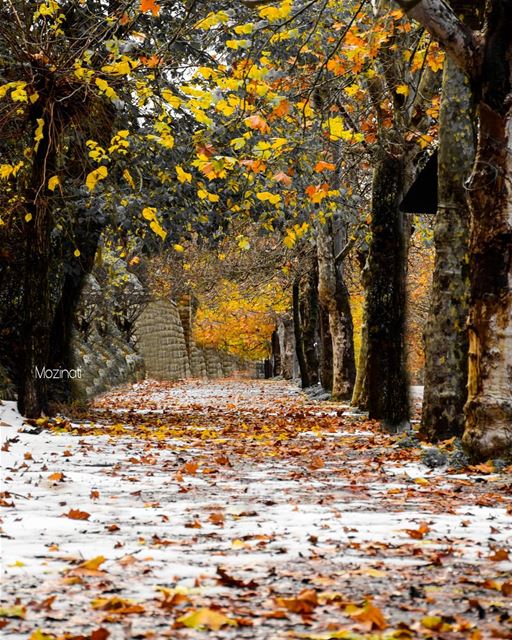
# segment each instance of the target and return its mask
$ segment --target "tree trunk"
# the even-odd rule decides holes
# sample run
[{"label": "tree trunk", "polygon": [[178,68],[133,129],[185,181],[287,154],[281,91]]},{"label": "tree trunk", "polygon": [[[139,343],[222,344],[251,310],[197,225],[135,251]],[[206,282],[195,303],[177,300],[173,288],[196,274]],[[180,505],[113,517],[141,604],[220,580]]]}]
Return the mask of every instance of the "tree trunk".
[{"label": "tree trunk", "polygon": [[443,82],[438,163],[438,182],[439,202],[434,233],[436,254],[432,286],[431,303],[425,334],[426,341],[425,392],[423,404],[421,431],[431,442],[462,435],[464,428],[463,408],[467,398],[468,343],[466,326],[469,297],[467,252],[469,247],[469,206],[464,182],[469,176],[475,153],[475,116],[473,92],[465,75],[451,59],[447,58],[445,64]]},{"label": "tree trunk", "polygon": [[358,253],[358,260],[361,267],[361,279],[365,294],[363,306],[360,347],[358,358],[358,364],[356,374],[356,379],[353,394],[351,401],[351,405],[361,411],[368,411],[368,405],[367,364],[368,352],[368,335],[367,312],[367,293],[369,285],[368,278],[368,256],[366,251]]},{"label": "tree trunk", "polygon": [[404,362],[405,311],[406,307],[403,217],[399,207],[404,192],[405,170],[404,159],[383,151],[375,167],[372,195],[371,241],[368,260],[367,318],[368,334],[367,374],[369,418],[381,420],[388,428],[395,429],[400,427],[409,420],[408,382]]},{"label": "tree trunk", "polygon": [[304,354],[309,376],[310,386],[318,385],[319,379],[319,368],[317,338],[318,304],[318,273],[316,264],[314,263],[305,277],[303,287],[301,288],[300,305]]},{"label": "tree trunk", "polygon": [[280,319],[278,327],[278,332],[280,344],[281,360],[282,375],[284,379],[292,379],[294,376],[295,352],[295,339],[293,329],[293,320],[287,316]]},{"label": "tree trunk", "polygon": [[333,364],[332,341],[329,326],[329,317],[328,312],[320,303],[319,310],[319,323],[320,345],[320,380],[323,388],[330,392],[332,391],[333,375]]},{"label": "tree trunk", "polygon": [[328,220],[324,224],[320,223],[317,228],[318,280],[318,293],[321,304],[328,314],[329,327],[332,343],[332,399],[337,400],[347,400],[351,398],[355,379],[355,367],[353,343],[353,330],[348,291],[342,277],[341,272],[335,261],[334,240],[332,222]]},{"label": "tree trunk", "polygon": [[272,370],[273,377],[280,376],[282,372],[280,343],[278,335],[277,328],[272,334],[271,338],[272,352],[272,360],[273,372]]},{"label": "tree trunk", "polygon": [[[74,246],[80,251],[80,258],[72,256],[68,259],[74,260],[73,269],[69,268],[64,278],[61,295],[54,314],[50,338],[51,348],[51,356],[50,367],[68,369],[73,366],[71,355],[71,341],[73,325],[75,314],[87,276],[92,270],[102,228],[99,224],[81,229],[77,229],[74,238],[75,242]],[[57,381],[62,396],[59,400],[69,401],[71,392],[68,378]],[[50,399],[55,399],[52,386],[49,390]]]},{"label": "tree trunk", "polygon": [[319,366],[318,359],[316,333],[317,328],[318,306],[317,275],[316,264],[313,264],[305,275],[294,284],[293,294],[294,298],[294,327],[297,344],[297,353],[303,388],[318,384],[319,378],[318,370]]},{"label": "tree trunk", "polygon": [[470,452],[480,459],[510,454],[512,450],[512,151],[512,30],[512,0],[493,0],[487,18],[482,74],[482,93],[479,108],[479,134],[477,155],[469,188],[472,213],[470,248],[470,282],[468,401],[465,408],[466,418],[464,442]]},{"label": "tree trunk", "polygon": [[294,282],[292,287],[293,309],[293,321],[295,340],[295,345],[301,380],[301,384],[302,388],[306,388],[312,385],[309,376],[309,369],[308,369],[304,352],[304,347],[300,313],[300,292],[299,277]]},{"label": "tree trunk", "polygon": [[[50,347],[49,346],[52,310],[50,283],[52,213],[51,208],[51,193],[47,188],[47,176],[52,175],[55,165],[55,147],[49,139],[47,121],[43,130],[44,136],[34,154],[30,184],[26,194],[26,215],[23,223],[24,227],[25,248],[20,332],[21,354],[18,388],[18,407],[21,414],[30,418],[36,418],[47,411],[47,381],[44,375],[44,368],[49,366]],[[34,114],[33,125],[35,130],[37,120],[44,117],[44,106]]]}]

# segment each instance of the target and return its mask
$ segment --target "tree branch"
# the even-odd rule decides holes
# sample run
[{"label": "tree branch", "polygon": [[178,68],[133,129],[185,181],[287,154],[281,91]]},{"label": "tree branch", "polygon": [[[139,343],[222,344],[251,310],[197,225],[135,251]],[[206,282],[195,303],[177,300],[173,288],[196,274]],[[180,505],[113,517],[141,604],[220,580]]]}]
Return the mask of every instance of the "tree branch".
[{"label": "tree branch", "polygon": [[433,38],[439,42],[450,56],[458,65],[463,70],[472,78],[478,76],[482,59],[481,48],[474,32],[457,18],[455,14],[444,0],[395,0],[409,17],[415,19],[430,33]]},{"label": "tree branch", "polygon": [[274,4],[278,1],[276,0],[240,0],[241,4],[249,8],[256,8],[254,9],[270,4]]}]

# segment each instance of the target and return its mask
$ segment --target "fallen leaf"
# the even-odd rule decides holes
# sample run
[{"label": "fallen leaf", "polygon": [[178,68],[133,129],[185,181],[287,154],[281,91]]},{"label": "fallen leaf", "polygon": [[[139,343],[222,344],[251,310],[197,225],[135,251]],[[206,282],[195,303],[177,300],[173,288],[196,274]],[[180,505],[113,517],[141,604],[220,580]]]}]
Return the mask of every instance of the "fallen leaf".
[{"label": "fallen leaf", "polygon": [[17,605],[10,607],[0,607],[0,617],[7,618],[25,618],[26,614],[26,609],[22,606]]},{"label": "fallen leaf", "polygon": [[61,472],[55,472],[48,476],[48,480],[57,482],[62,481],[63,481],[64,477],[64,474]]},{"label": "fallen leaf", "polygon": [[365,625],[370,631],[375,629],[380,630],[387,629],[388,625],[386,620],[380,609],[374,606],[371,602],[367,602],[362,608],[358,608],[355,611],[351,611],[352,607],[347,607],[346,611],[351,618],[356,621]]},{"label": "fallen leaf", "polygon": [[187,627],[200,630],[205,629],[216,631],[220,630],[223,626],[237,626],[237,622],[216,611],[206,608],[201,608],[184,615],[177,619],[177,622]]},{"label": "fallen leaf", "polygon": [[296,598],[283,598],[279,597],[275,599],[276,604],[294,613],[309,614],[319,605],[317,593],[314,589],[303,589]]},{"label": "fallen leaf", "polygon": [[90,516],[91,515],[87,512],[76,509],[70,509],[68,513],[62,515],[71,519],[78,520],[88,520]]}]

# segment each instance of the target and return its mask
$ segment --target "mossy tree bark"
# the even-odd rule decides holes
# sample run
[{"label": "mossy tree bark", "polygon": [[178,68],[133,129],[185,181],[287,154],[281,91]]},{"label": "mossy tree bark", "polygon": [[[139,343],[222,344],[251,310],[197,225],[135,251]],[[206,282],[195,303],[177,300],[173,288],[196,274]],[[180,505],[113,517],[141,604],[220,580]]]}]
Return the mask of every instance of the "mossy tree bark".
[{"label": "mossy tree bark", "polygon": [[468,260],[469,238],[469,204],[464,183],[469,177],[474,159],[476,142],[474,98],[472,89],[468,78],[451,59],[447,57],[444,70],[440,122],[440,136],[438,156],[438,182],[439,204],[434,227],[435,257],[430,309],[425,334],[426,343],[425,358],[425,390],[421,428],[421,432],[431,442],[462,435],[464,428],[464,415],[463,410],[467,397],[467,378],[468,344],[466,323],[469,307],[469,271]]},{"label": "mossy tree bark", "polygon": [[483,459],[512,453],[512,116],[512,0],[495,1],[489,3],[481,79],[481,98],[479,106],[479,133],[477,155],[470,184],[470,195],[472,214],[470,249],[470,289],[468,396],[464,441],[470,452],[477,457]]}]

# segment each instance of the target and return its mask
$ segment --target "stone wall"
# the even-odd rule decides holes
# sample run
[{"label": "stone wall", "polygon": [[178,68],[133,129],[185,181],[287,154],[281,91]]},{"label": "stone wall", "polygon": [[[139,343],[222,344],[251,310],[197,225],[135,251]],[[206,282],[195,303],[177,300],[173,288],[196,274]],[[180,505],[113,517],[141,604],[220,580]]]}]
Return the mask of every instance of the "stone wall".
[{"label": "stone wall", "polygon": [[135,382],[145,378],[145,367],[143,358],[128,344],[113,322],[108,325],[102,336],[97,329],[93,329],[85,341],[79,332],[75,331],[72,338],[73,367],[81,369],[81,377],[71,381],[72,398],[75,401],[84,402],[113,387],[130,382]]},{"label": "stone wall", "polygon": [[182,325],[178,307],[174,302],[167,300],[154,300],[148,304],[137,320],[135,327],[135,345],[137,350],[144,359],[147,377],[159,380],[175,380],[190,377],[191,373],[184,330]]},{"label": "stone wall", "polygon": [[[101,299],[101,288],[91,275],[87,290],[89,309],[88,313],[89,321],[87,330],[75,330],[72,337],[72,367],[81,371],[81,377],[70,381],[72,401],[85,402],[115,386],[137,381],[146,377],[161,380],[175,380],[187,378],[221,378],[242,371],[249,376],[255,376],[255,365],[222,351],[212,348],[201,348],[194,342],[192,333],[194,311],[191,300],[184,300],[179,305],[169,300],[153,300],[146,305],[135,322],[133,344],[129,343],[125,335],[116,326],[111,311],[102,309],[100,314],[98,303],[92,293],[97,293],[96,298]],[[6,373],[0,366],[0,399],[15,399],[15,390]]]}]

